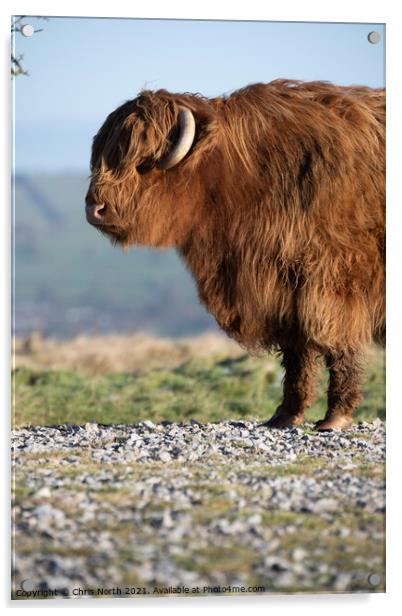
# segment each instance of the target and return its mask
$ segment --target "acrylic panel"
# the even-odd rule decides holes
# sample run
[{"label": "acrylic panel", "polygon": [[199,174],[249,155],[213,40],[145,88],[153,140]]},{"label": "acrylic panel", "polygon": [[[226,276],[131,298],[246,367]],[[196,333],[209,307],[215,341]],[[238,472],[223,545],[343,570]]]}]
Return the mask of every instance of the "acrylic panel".
[{"label": "acrylic panel", "polygon": [[12,20],[13,147],[13,401],[12,590],[14,599],[132,598],[264,595],[279,593],[376,593],[385,591],[385,389],[384,384],[385,24],[36,17],[14,16]]}]

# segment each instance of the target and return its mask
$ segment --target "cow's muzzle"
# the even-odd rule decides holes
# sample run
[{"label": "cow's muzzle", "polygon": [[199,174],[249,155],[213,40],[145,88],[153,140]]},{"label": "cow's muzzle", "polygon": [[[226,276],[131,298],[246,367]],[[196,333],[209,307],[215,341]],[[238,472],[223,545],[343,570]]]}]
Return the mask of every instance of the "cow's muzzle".
[{"label": "cow's muzzle", "polygon": [[91,224],[96,226],[105,225],[106,205],[104,204],[86,204],[85,208],[87,221]]}]

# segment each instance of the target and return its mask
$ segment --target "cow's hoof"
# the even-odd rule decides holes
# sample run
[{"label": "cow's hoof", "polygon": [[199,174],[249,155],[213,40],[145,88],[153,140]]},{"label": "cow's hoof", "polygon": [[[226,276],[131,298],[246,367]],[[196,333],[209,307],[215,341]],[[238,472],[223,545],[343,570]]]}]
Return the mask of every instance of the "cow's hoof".
[{"label": "cow's hoof", "polygon": [[259,425],[264,427],[282,429],[284,428],[299,426],[303,421],[304,417],[300,415],[276,415],[276,414],[266,422]]},{"label": "cow's hoof", "polygon": [[315,423],[316,430],[321,431],[339,430],[343,430],[351,426],[353,422],[352,418],[346,417],[341,415],[326,419],[320,420]]}]

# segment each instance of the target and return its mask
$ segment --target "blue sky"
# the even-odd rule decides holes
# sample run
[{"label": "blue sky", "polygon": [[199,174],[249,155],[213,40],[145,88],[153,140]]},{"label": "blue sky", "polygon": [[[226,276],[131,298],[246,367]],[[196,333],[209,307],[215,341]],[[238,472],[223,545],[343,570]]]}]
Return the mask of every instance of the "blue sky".
[{"label": "blue sky", "polygon": [[[51,18],[45,22],[27,18],[27,22],[44,29],[30,38],[15,36],[15,54],[24,54],[24,66],[31,75],[15,78],[15,166],[17,172],[51,171],[87,173],[92,138],[107,114],[124,101],[135,96],[141,88],[196,92],[211,96],[227,93],[253,82],[265,82],[282,77],[306,80],[321,79],[341,84],[385,85],[384,62],[385,27],[378,24],[348,24],[257,22],[148,20],[80,18]],[[381,42],[374,46],[367,41],[367,34],[373,30],[380,32]]]}]

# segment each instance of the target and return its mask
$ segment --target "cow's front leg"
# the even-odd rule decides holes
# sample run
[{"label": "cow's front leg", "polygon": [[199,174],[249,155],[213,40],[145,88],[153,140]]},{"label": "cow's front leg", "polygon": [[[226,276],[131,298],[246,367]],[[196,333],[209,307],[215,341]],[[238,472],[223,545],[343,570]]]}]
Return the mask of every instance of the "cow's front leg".
[{"label": "cow's front leg", "polygon": [[315,387],[315,369],[317,356],[317,352],[308,347],[294,348],[286,348],[282,349],[283,357],[282,362],[285,372],[283,384],[283,400],[273,416],[263,425],[273,428],[283,428],[289,426],[297,426],[303,422],[305,409],[311,404],[314,399]]},{"label": "cow's front leg", "polygon": [[326,365],[329,370],[328,405],[328,409],[324,419],[316,422],[316,428],[321,431],[335,429],[341,430],[351,425],[353,420],[353,411],[359,404],[362,398],[360,383],[361,367],[359,353],[348,351],[347,352],[329,353],[325,356]]}]

